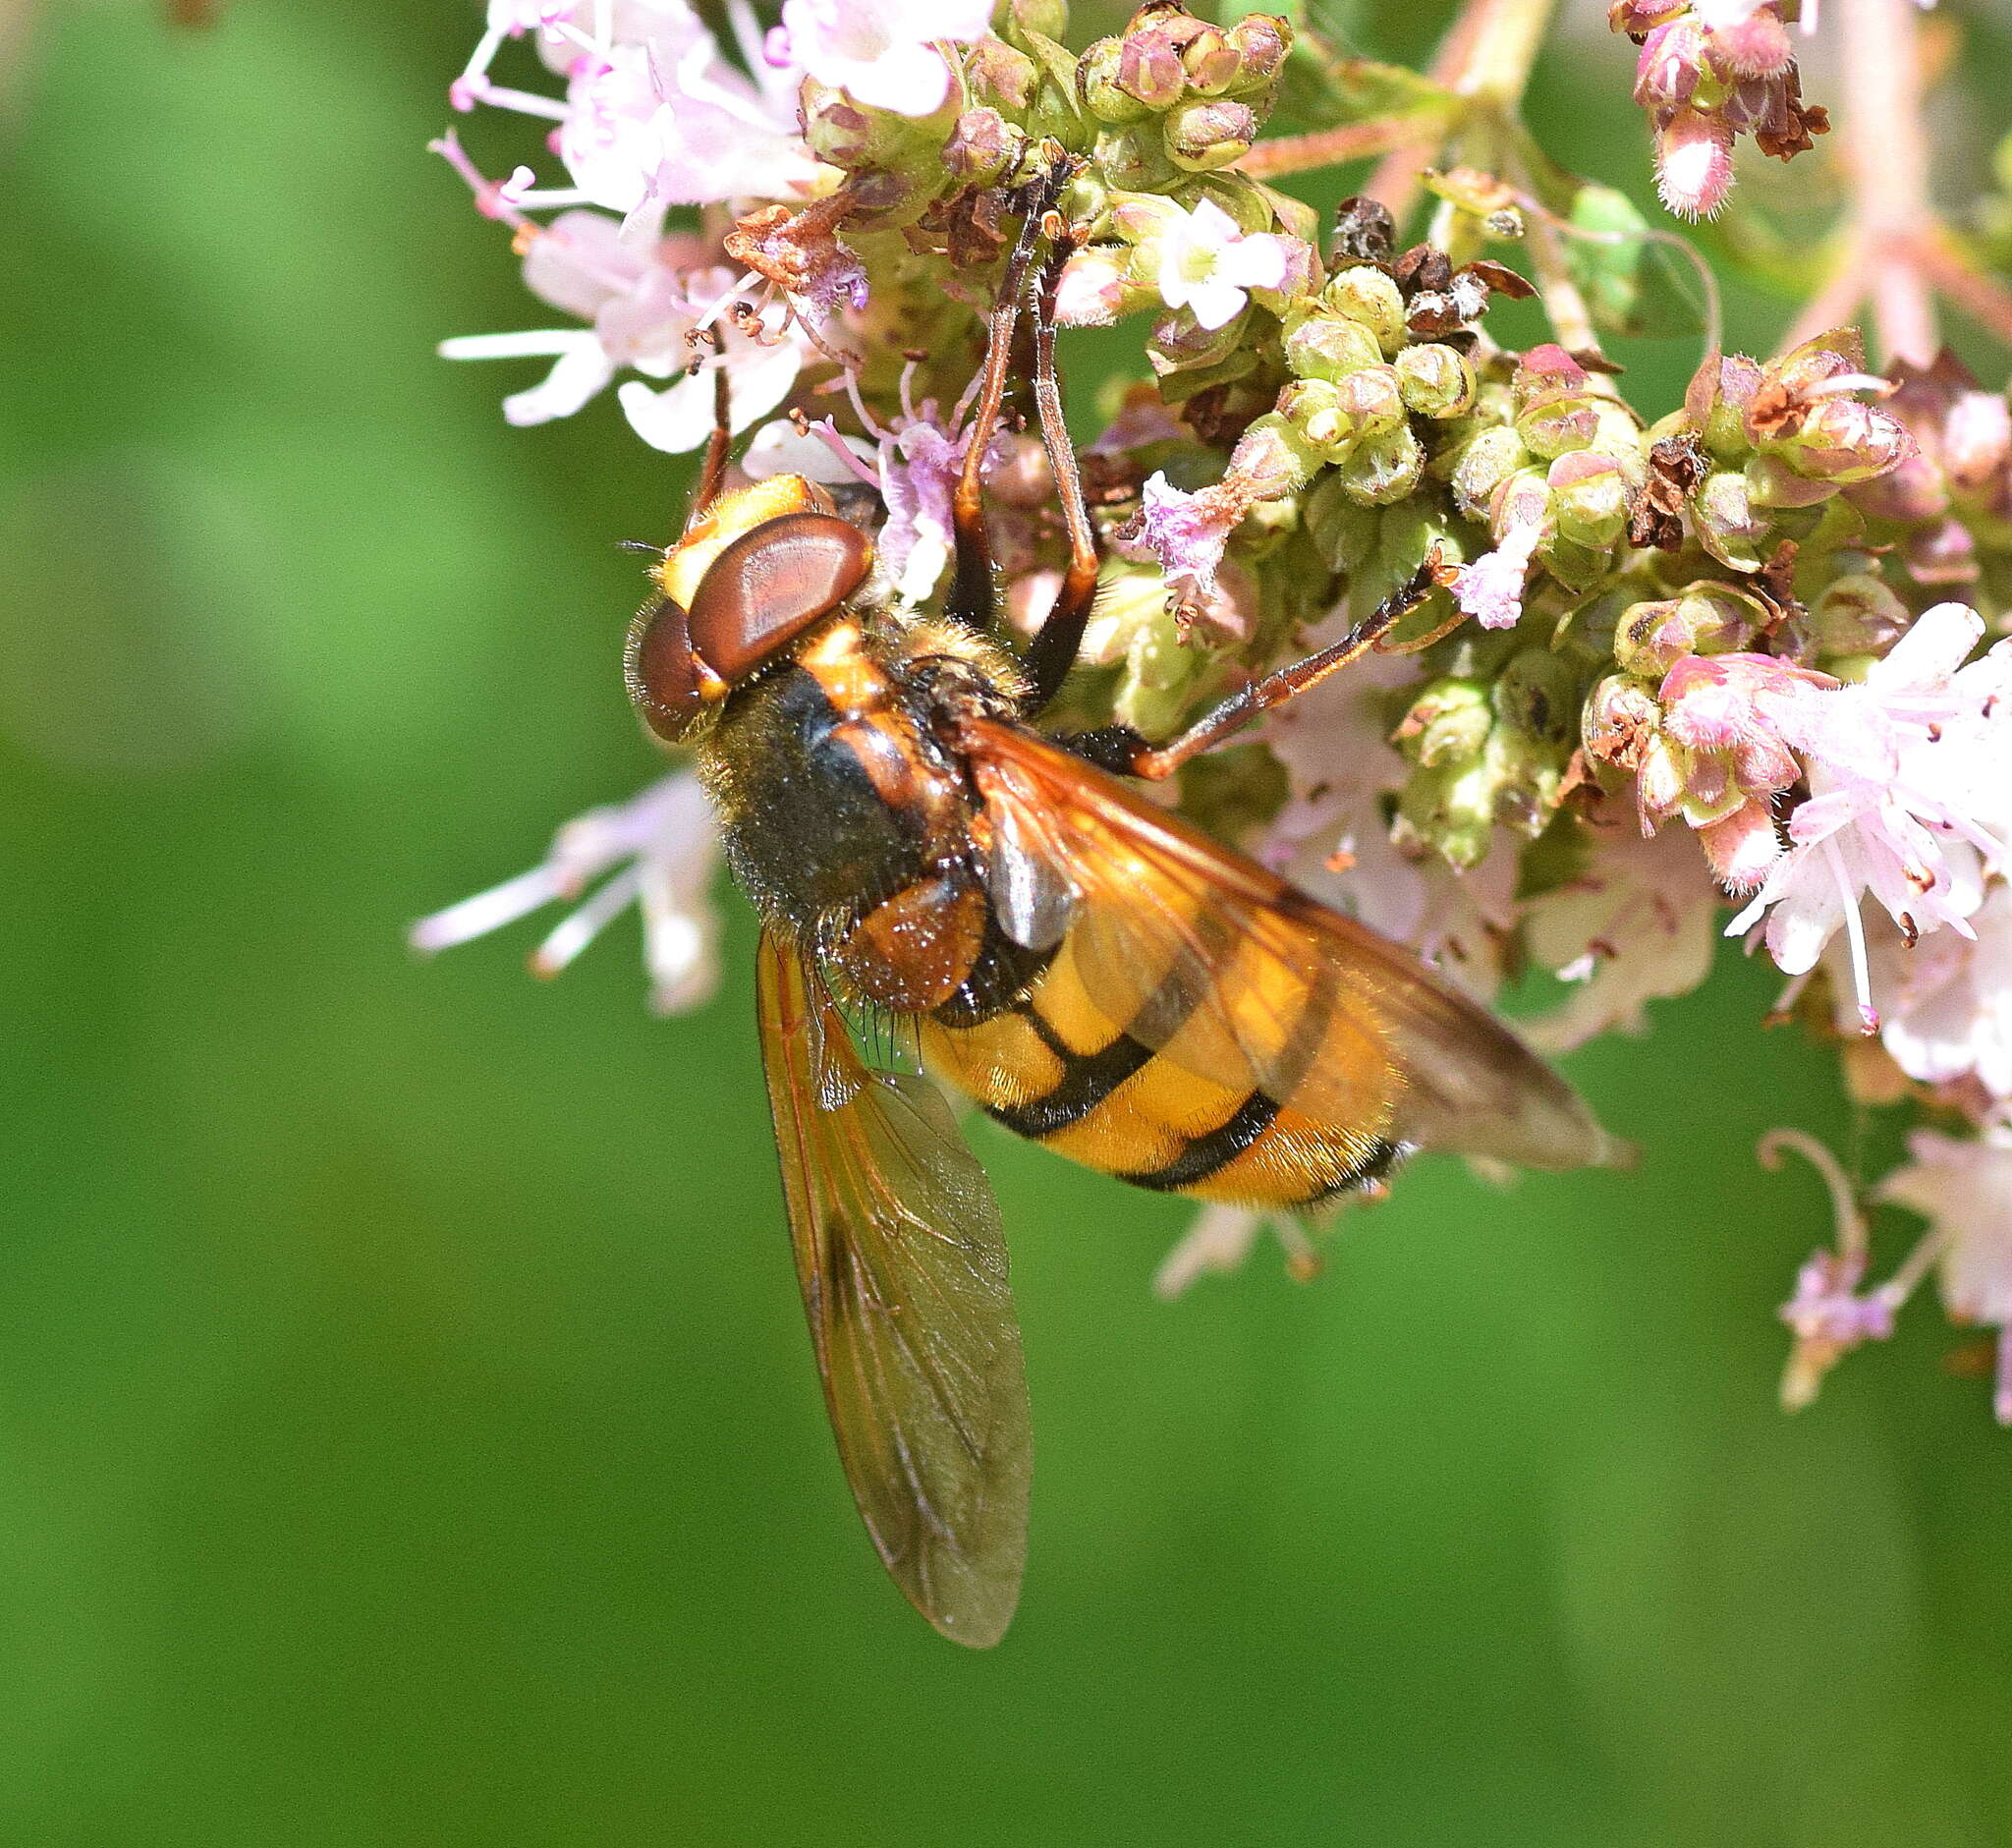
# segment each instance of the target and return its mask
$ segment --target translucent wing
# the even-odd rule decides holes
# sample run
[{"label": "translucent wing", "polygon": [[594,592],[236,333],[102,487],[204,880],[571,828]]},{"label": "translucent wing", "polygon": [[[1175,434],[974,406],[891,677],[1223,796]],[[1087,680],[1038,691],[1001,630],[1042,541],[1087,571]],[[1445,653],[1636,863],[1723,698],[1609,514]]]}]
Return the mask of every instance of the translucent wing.
[{"label": "translucent wing", "polygon": [[1004,1634],[1017,1600],[1024,1563],[1030,1466],[1029,1412],[1021,1344],[998,1210],[984,1174],[964,1145],[939,1093],[924,1080],[871,1073],[861,1060],[818,974],[768,931],[759,948],[757,992],[762,1050],[796,1260],[832,1427],[855,1499],[883,1563],[912,1603],[946,1637],[977,1648],[992,1645]]},{"label": "translucent wing", "polygon": [[[1020,728],[978,719],[962,737],[992,822],[993,854],[1042,863],[1002,876],[1022,890],[1062,881],[1070,891],[1066,929],[1040,1003],[1068,1040],[1083,1015],[1081,1048],[1118,1032],[1193,1077],[1200,1096],[1261,1098],[1278,1109],[1280,1160],[1294,1156],[1347,1186],[1346,1164],[1373,1146],[1449,1149],[1549,1170],[1619,1162],[1629,1151],[1602,1131],[1574,1092],[1503,1026],[1394,944],[1307,896],[1089,764]],[[1056,932],[1050,900],[1043,927]]]}]

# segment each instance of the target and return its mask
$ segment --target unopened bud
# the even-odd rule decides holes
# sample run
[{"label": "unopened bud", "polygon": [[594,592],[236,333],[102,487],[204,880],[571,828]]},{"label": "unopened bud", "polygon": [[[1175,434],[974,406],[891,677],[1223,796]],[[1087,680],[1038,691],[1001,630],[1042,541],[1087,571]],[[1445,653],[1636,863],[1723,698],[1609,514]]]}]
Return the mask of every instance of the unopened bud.
[{"label": "unopened bud", "polygon": [[1498,488],[1529,462],[1529,455],[1513,426],[1493,425],[1481,429],[1465,443],[1451,477],[1456,503],[1463,513],[1476,517],[1484,516]]},{"label": "unopened bud", "polygon": [[1393,736],[1402,753],[1415,764],[1429,767],[1476,757],[1484,747],[1495,720],[1486,684],[1478,680],[1446,676],[1428,683],[1412,703]]},{"label": "unopened bud", "polygon": [[1809,610],[1809,631],[1820,658],[1882,657],[1912,623],[1911,614],[1892,589],[1879,579],[1866,574],[1851,574],[1829,583]]},{"label": "unopened bud", "polygon": [[1361,323],[1331,312],[1315,309],[1289,323],[1283,342],[1285,361],[1296,376],[1333,381],[1381,360],[1381,350],[1373,334]]},{"label": "unopened bud", "polygon": [[1516,427],[1526,447],[1537,456],[1547,461],[1590,446],[1597,430],[1597,416],[1592,404],[1584,399],[1560,393],[1542,397],[1528,405],[1518,416]]},{"label": "unopened bud", "polygon": [[1057,285],[1054,310],[1059,324],[1070,326],[1108,326],[1132,307],[1143,306],[1148,294],[1130,282],[1131,253],[1120,248],[1089,246],[1068,257]]},{"label": "unopened bud", "polygon": [[1150,112],[1162,112],[1178,102],[1187,88],[1187,75],[1177,47],[1165,33],[1149,26],[1128,31],[1122,41],[1116,83],[1121,89]]},{"label": "unopened bud", "polygon": [[1181,57],[1190,89],[1202,96],[1216,96],[1226,91],[1239,75],[1242,60],[1222,31],[1213,27],[1203,27],[1184,47]]},{"label": "unopened bud", "polygon": [[1757,547],[1767,527],[1752,508],[1747,479],[1742,473],[1726,471],[1709,476],[1692,497],[1691,510],[1696,531],[1707,550],[1721,562],[1740,570],[1758,570],[1762,562]]},{"label": "unopened bud", "polygon": [[1335,385],[1340,405],[1366,433],[1385,434],[1404,425],[1405,409],[1399,373],[1394,365],[1381,364],[1350,372]]},{"label": "unopened bud", "polygon": [[1252,13],[1236,23],[1227,33],[1228,42],[1239,58],[1239,71],[1233,86],[1238,92],[1261,88],[1271,84],[1283,66],[1291,44],[1291,28],[1282,17]]},{"label": "unopened bud", "polygon": [[1556,459],[1547,472],[1546,480],[1550,490],[1549,509],[1559,533],[1569,541],[1604,551],[1617,543],[1626,530],[1632,496],[1630,484],[1616,460],[1593,451],[1580,451]]},{"label": "unopened bud", "polygon": [[967,70],[973,87],[980,97],[1012,113],[1023,113],[1031,106],[1041,75],[1034,59],[995,36],[987,35],[978,40],[969,56]]},{"label": "unopened bud", "polygon": [[1748,19],[1719,26],[1709,35],[1709,52],[1712,62],[1737,79],[1764,79],[1782,76],[1794,62],[1793,42],[1780,18],[1771,8],[1763,7]]},{"label": "unopened bud", "polygon": [[998,181],[1020,160],[1029,142],[1025,131],[1007,121],[992,107],[976,107],[959,115],[941,155],[946,169],[962,185],[988,186]]},{"label": "unopened bud", "polygon": [[1706,655],[1742,650],[1750,644],[1765,612],[1751,598],[1730,586],[1700,581],[1676,598],[1631,605],[1623,614],[1616,629],[1614,658],[1627,672],[1655,680],[1686,655]]},{"label": "unopened bud", "polygon": [[1363,434],[1336,472],[1346,493],[1365,504],[1387,506],[1405,500],[1416,490],[1425,471],[1425,450],[1408,426],[1400,424],[1394,431]]},{"label": "unopened bud", "polygon": [[1880,409],[1842,395],[1821,399],[1801,421],[1800,425],[1780,448],[1798,473],[1829,481],[1847,483],[1870,479],[1893,467],[1909,450],[1913,441],[1897,419]]},{"label": "unopened bud", "polygon": [[1123,44],[1117,37],[1106,37],[1092,42],[1080,57],[1076,75],[1078,94],[1086,110],[1098,121],[1112,126],[1123,126],[1143,121],[1151,113],[1146,105],[1120,85],[1119,78],[1123,56]]},{"label": "unopened bud", "polygon": [[1358,423],[1341,406],[1335,384],[1315,379],[1295,379],[1280,392],[1277,411],[1313,445],[1331,461],[1339,460],[1358,434]]},{"label": "unopened bud", "polygon": [[1247,484],[1252,500],[1274,499],[1298,490],[1310,481],[1322,460],[1286,418],[1273,411],[1254,420],[1237,443],[1226,476]]},{"label": "unopened bud", "polygon": [[1658,193],[1666,208],[1677,214],[1691,219],[1714,215],[1723,204],[1733,181],[1732,132],[1722,115],[1682,108],[1661,129],[1657,142],[1656,171]]},{"label": "unopened bud", "polygon": [[1688,104],[1705,71],[1705,28],[1694,18],[1683,18],[1653,28],[1644,42],[1639,55],[1634,95],[1636,102],[1648,108],[1669,108]]},{"label": "unopened bud", "polygon": [[1168,158],[1183,171],[1198,173],[1214,171],[1229,166],[1249,152],[1258,133],[1258,120],[1252,109],[1244,103],[1221,98],[1186,103],[1174,109],[1165,120],[1165,144]]},{"label": "unopened bud", "polygon": [[1581,718],[1581,738],[1590,756],[1630,772],[1638,770],[1660,734],[1661,708],[1650,684],[1627,675],[1610,675],[1597,683],[1586,700]]},{"label": "unopened bud", "polygon": [[1321,298],[1331,308],[1370,329],[1385,355],[1394,355],[1408,343],[1405,303],[1395,283],[1380,270],[1360,264],[1343,270],[1328,283]]},{"label": "unopened bud", "polygon": [[1511,658],[1495,681],[1490,700],[1498,722],[1534,742],[1554,747],[1568,742],[1580,703],[1581,687],[1572,668],[1562,653],[1540,646],[1524,648]]},{"label": "unopened bud", "polygon": [[1476,389],[1475,371],[1465,356],[1452,347],[1434,342],[1400,349],[1394,361],[1404,404],[1409,410],[1439,420],[1464,415],[1473,405]]}]

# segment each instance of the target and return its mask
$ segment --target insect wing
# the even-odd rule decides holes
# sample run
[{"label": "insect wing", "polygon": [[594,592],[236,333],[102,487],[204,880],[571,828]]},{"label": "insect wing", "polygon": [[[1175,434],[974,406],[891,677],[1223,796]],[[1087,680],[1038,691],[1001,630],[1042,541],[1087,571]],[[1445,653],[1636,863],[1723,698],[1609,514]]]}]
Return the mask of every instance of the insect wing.
[{"label": "insect wing", "polygon": [[1393,943],[1318,903],[1090,765],[1018,727],[975,719],[964,740],[996,832],[1047,860],[1074,891],[1062,971],[1084,1007],[1222,1093],[1264,1097],[1292,1124],[1303,1147],[1326,1138],[1337,1183],[1346,1184],[1345,1162],[1377,1144],[1449,1149],[1550,1170],[1616,1162],[1628,1152],[1601,1130],[1575,1092],[1502,1025]]},{"label": "insect wing", "polygon": [[769,931],[762,934],[757,988],[762,1049],[795,1256],[831,1423],[854,1497],[884,1565],[913,1603],[947,1638],[977,1648],[999,1641],[1016,1603],[1024,1565],[1030,1468],[1030,1421],[1022,1349],[997,1204],[940,1095],[926,1080],[870,1072],[860,1058],[818,973]]}]

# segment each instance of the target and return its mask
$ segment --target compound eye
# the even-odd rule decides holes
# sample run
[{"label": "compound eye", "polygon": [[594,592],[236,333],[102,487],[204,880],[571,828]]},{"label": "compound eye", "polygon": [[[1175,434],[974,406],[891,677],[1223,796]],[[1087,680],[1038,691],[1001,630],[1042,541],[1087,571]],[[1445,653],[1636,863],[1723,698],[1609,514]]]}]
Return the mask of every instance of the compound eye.
[{"label": "compound eye", "polygon": [[702,706],[699,675],[690,644],[687,612],[669,597],[661,597],[639,612],[630,629],[625,649],[625,678],[630,697],[649,730],[665,743],[679,742]]},{"label": "compound eye", "polygon": [[728,544],[710,564],[692,598],[688,642],[710,669],[730,685],[745,679],[856,590],[871,567],[872,545],[859,528],[822,512],[800,512],[769,520]]}]

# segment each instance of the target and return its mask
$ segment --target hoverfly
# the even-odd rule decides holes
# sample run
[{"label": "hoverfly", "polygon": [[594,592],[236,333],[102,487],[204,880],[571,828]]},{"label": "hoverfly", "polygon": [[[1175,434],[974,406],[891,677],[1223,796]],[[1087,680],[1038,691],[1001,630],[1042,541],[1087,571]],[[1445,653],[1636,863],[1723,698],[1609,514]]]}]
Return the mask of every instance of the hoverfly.
[{"label": "hoverfly", "polygon": [[[1355,659],[1423,596],[1428,575],[1340,644],[1257,683],[1159,749],[1122,728],[1052,738],[1035,728],[1074,661],[1095,590],[1098,552],[1060,411],[1052,302],[1065,249],[1052,192],[1031,200],[990,323],[972,437],[955,497],[954,578],[939,618],[870,597],[871,540],[811,482],[782,475],[719,496],[726,433],[716,430],[696,521],[651,570],[659,590],[631,627],[625,675],[642,719],[661,741],[693,751],[717,812],[731,868],[759,914],[758,1026],[795,1257],[832,1426],[856,1502],[884,1564],[905,1594],[942,1634],[973,1647],[997,1642],[1015,1609],[1024,1561],[1030,1450],[1027,1389],[998,1211],[985,1177],[927,1079],[868,1069],[847,1029],[848,1008],[911,1025],[928,1071],[1011,1130],[1133,1185],[1203,1199],[1293,1209],[1372,1185],[1409,1151],[1431,1147],[1554,1170],[1612,1159],[1612,1146],[1574,1093],[1508,1031],[1394,944],[1335,913],[1145,798],[1122,778],[1163,778],[1199,751]],[[978,474],[1031,294],[1035,406],[1071,543],[1071,566],[1052,612],[1020,657],[998,641]]]}]

